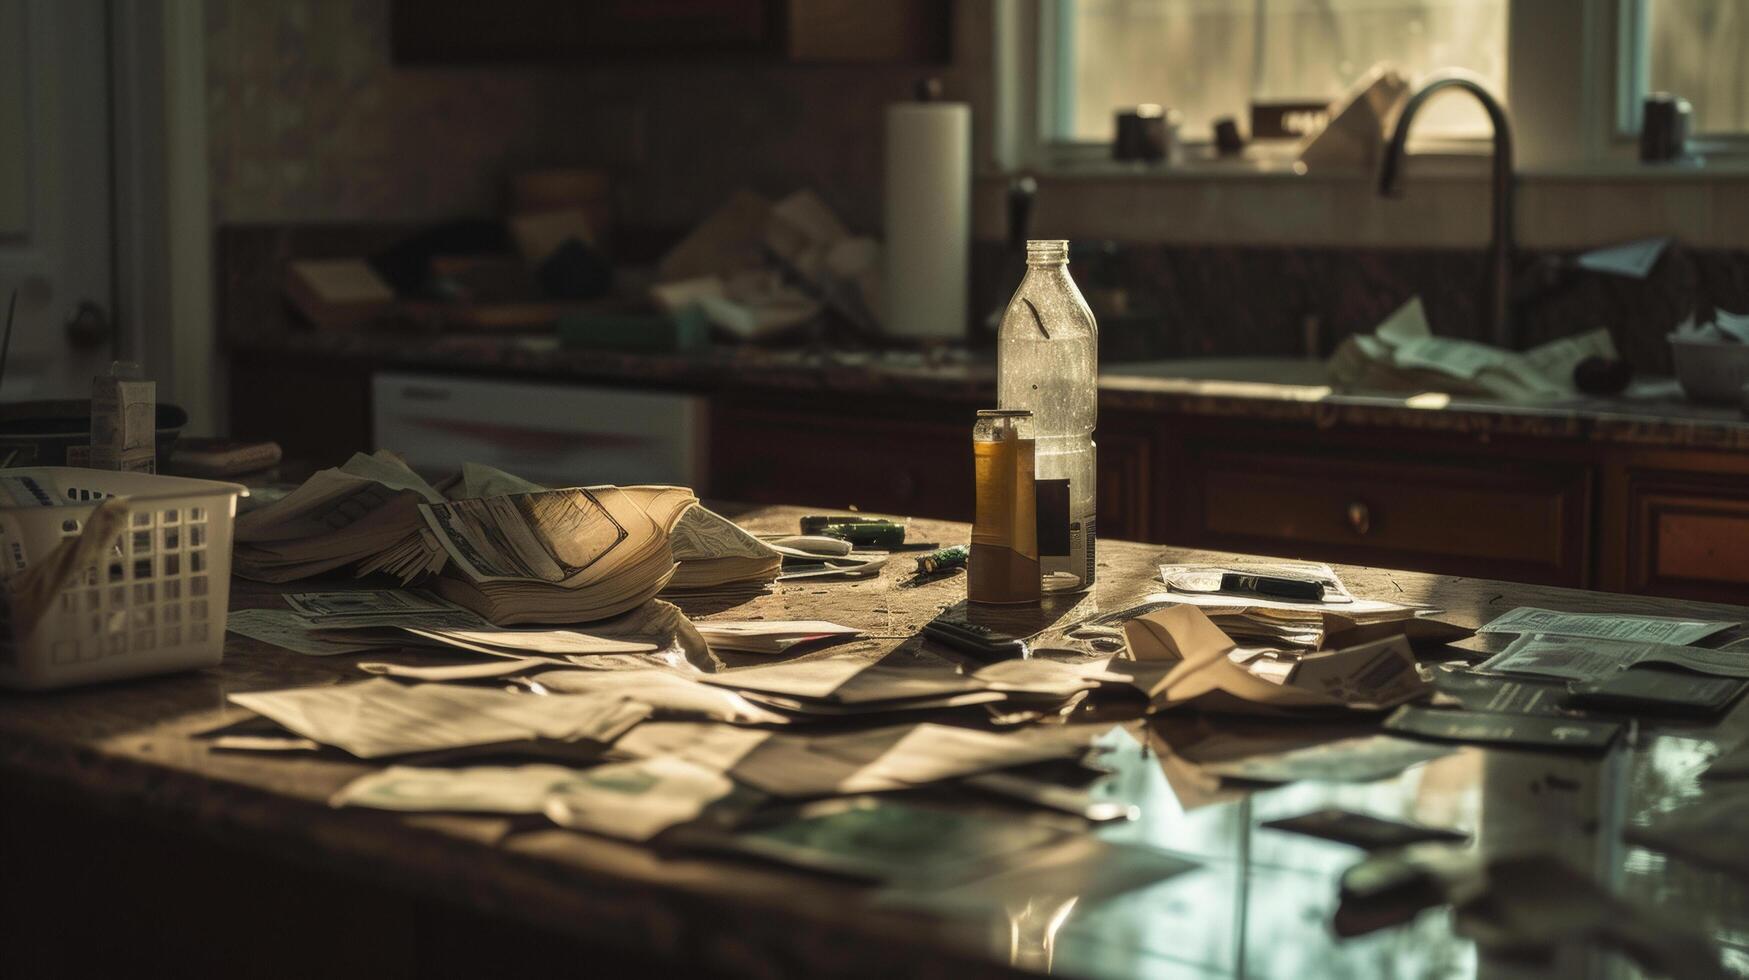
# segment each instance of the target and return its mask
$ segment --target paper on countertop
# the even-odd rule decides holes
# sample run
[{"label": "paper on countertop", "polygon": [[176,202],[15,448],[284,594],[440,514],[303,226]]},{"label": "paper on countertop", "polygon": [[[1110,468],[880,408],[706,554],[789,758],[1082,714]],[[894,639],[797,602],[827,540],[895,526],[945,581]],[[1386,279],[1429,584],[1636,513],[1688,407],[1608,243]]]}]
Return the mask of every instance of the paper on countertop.
[{"label": "paper on countertop", "polygon": [[308,618],[289,610],[245,609],[229,611],[226,623],[227,631],[298,653],[311,656],[327,656],[379,650],[395,646],[390,643],[351,640],[317,634]]},{"label": "paper on countertop", "polygon": [[983,683],[944,667],[938,670],[890,667],[853,657],[826,657],[724,671],[702,678],[706,683],[739,690],[845,704],[887,702],[985,690]]},{"label": "paper on countertop", "polygon": [[475,663],[447,665],[413,665],[382,662],[362,662],[357,665],[362,672],[374,675],[429,682],[448,682],[487,679],[523,673],[555,666],[555,662],[545,658],[497,658]]},{"label": "paper on countertop", "polygon": [[735,724],[786,724],[786,717],[753,704],[733,690],[706,684],[666,669],[616,671],[546,670],[537,677],[538,683],[553,693],[614,696],[647,705],[652,709],[653,717],[689,717]]},{"label": "paper on countertop", "polygon": [[[1160,564],[1158,570],[1162,581],[1172,590],[1169,595],[1157,597],[1203,606],[1285,611],[1309,620],[1327,614],[1343,617],[1358,623],[1390,618],[1407,618],[1424,611],[1426,607],[1355,597],[1328,563],[1293,561],[1203,564]],[[1326,592],[1322,600],[1293,600],[1239,593],[1180,591],[1175,582],[1193,574],[1228,571],[1249,574],[1295,578],[1314,578],[1324,584]]]},{"label": "paper on countertop", "polygon": [[1532,607],[1517,607],[1483,626],[1477,631],[1484,634],[1503,633],[1529,634],[1536,633],[1626,641],[1686,645],[1740,624],[1736,622],[1625,614],[1568,613]]},{"label": "paper on countertop", "polygon": [[300,735],[368,759],[420,751],[482,745],[539,738],[609,742],[649,715],[649,707],[612,697],[522,695],[488,688],[432,683],[404,686],[381,677],[357,683],[228,695],[231,702],[262,715]]},{"label": "paper on countertop", "polygon": [[1619,357],[1609,331],[1600,329],[1554,341],[1520,353],[1461,338],[1434,336],[1418,296],[1392,313],[1371,335],[1357,334],[1345,339],[1328,362],[1333,383],[1349,389],[1410,392],[1441,391],[1452,394],[1491,397],[1516,402],[1537,402],[1576,396],[1572,370],[1587,357]]},{"label": "paper on countertop", "polygon": [[1585,269],[1638,279],[1645,279],[1670,243],[1669,237],[1656,237],[1592,250],[1578,255],[1575,260],[1576,264]]},{"label": "paper on countertop", "polygon": [[628,840],[647,841],[670,827],[699,818],[707,808],[736,792],[735,784],[724,774],[675,756],[658,756],[649,759],[603,765],[579,772],[579,779],[548,795],[542,810],[557,826]]},{"label": "paper on countertop", "polygon": [[625,653],[647,653],[657,651],[662,645],[651,642],[621,640],[567,629],[510,629],[490,626],[479,629],[444,627],[429,628],[403,624],[400,628],[412,635],[457,648],[496,655],[517,654],[539,654],[561,656]]},{"label": "paper on countertop", "polygon": [[646,722],[619,739],[612,748],[613,755],[634,758],[674,756],[701,767],[729,774],[738,782],[774,795],[792,798],[893,790],[1051,759],[1076,758],[1086,753],[1103,729],[1092,726],[1058,726],[997,733],[931,723],[885,727],[863,731],[812,735],[680,722]]},{"label": "paper on countertop", "polygon": [[[1154,669],[1145,690],[1153,711],[1188,705],[1226,711],[1266,711],[1302,709],[1380,711],[1427,694],[1432,686],[1421,678],[1407,640],[1400,635],[1343,650],[1328,651],[1303,658],[1283,684],[1270,681],[1233,662],[1234,642],[1194,605],[1180,605],[1158,610],[1125,623],[1125,641],[1136,666]],[[1117,676],[1135,669],[1123,661],[1113,661],[1109,672]],[[1315,663],[1310,670],[1304,666],[1309,659]]]},{"label": "paper on countertop", "polygon": [[713,650],[773,654],[781,653],[801,644],[829,638],[859,636],[862,630],[825,621],[711,621],[694,623],[695,628]]},{"label": "paper on countertop", "polygon": [[666,755],[646,760],[607,764],[582,770],[550,765],[529,765],[509,767],[428,768],[395,766],[361,777],[344,787],[330,799],[330,805],[362,807],[408,812],[445,812],[527,814],[542,813],[561,826],[629,840],[645,841],[669,827],[697,817],[712,803],[732,793],[734,785],[721,774]]},{"label": "paper on countertop", "polygon": [[1637,664],[1654,664],[1678,667],[1695,673],[1734,678],[1749,678],[1749,653],[1737,651],[1720,651],[1666,643],[1608,640],[1599,638],[1528,633],[1519,635],[1505,650],[1477,666],[1475,670],[1535,675],[1587,681],[1602,680]]},{"label": "paper on countertop", "polygon": [[432,627],[481,628],[488,625],[477,615],[424,590],[412,589],[357,589],[336,591],[291,593],[282,596],[287,605],[308,622],[309,628],[325,630],[362,629],[408,625]]},{"label": "paper on countertop", "polygon": [[810,736],[775,734],[735,764],[730,773],[736,780],[776,796],[801,797],[895,790],[1039,761],[1079,757],[1087,752],[1098,732],[1086,726],[1035,728],[999,733],[929,723],[842,734]]},{"label": "paper on countertop", "polygon": [[352,806],[409,812],[451,812],[521,814],[541,813],[548,794],[577,780],[580,770],[545,763],[516,766],[491,766],[452,768],[392,766],[356,779],[334,794],[328,803],[333,807]]},{"label": "paper on countertop", "polygon": [[1680,321],[1669,336],[1671,340],[1707,343],[1736,342],[1749,344],[1749,314],[1739,314],[1716,308],[1711,318],[1705,321],[1698,321],[1692,313]]},{"label": "paper on countertop", "polygon": [[[1317,580],[1324,588],[1322,599],[1298,601],[1295,605],[1345,605],[1355,599],[1329,564],[1318,562],[1285,560],[1268,562],[1244,562],[1161,564],[1158,568],[1162,579],[1174,592],[1181,591],[1191,594],[1223,594],[1235,598],[1248,599],[1254,596],[1250,593],[1221,593],[1218,585],[1221,575],[1228,573],[1296,579]],[[1212,577],[1218,587],[1212,589],[1189,587],[1185,582]]]}]

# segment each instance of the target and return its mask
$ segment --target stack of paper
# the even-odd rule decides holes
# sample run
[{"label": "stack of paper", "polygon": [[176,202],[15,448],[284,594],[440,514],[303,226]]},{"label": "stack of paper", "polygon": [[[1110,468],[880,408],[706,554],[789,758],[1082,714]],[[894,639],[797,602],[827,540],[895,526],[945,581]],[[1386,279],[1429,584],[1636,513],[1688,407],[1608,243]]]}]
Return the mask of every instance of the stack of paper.
[{"label": "stack of paper", "polygon": [[[712,590],[738,583],[763,588],[778,577],[784,559],[781,553],[732,522],[696,503],[684,511],[671,532],[673,554],[680,567],[667,587],[670,592]],[[633,487],[626,490],[634,493],[652,488]]]},{"label": "stack of paper", "polygon": [[307,655],[330,655],[402,647],[441,647],[521,660],[535,660],[567,666],[582,663],[594,666],[596,659],[672,652],[681,658],[705,656],[708,649],[679,608],[662,601],[647,602],[624,616],[592,623],[587,631],[565,628],[506,628],[492,625],[474,613],[421,590],[354,590],[285,594],[286,609],[233,610],[228,621],[228,630]]},{"label": "stack of paper", "polygon": [[1601,329],[1551,342],[1525,352],[1516,352],[1465,339],[1433,336],[1419,297],[1413,298],[1384,321],[1372,334],[1354,334],[1343,341],[1328,363],[1332,381],[1345,389],[1412,393],[1431,392],[1492,397],[1515,402],[1532,402],[1574,397],[1577,393],[1573,380],[1573,369],[1589,357],[1615,358],[1619,356],[1608,332]]},{"label": "stack of paper", "polygon": [[[1172,592],[1148,596],[1146,602],[1196,605],[1229,636],[1246,644],[1316,649],[1347,634],[1401,632],[1415,642],[1451,642],[1471,635],[1469,630],[1426,618],[1437,610],[1352,595],[1329,564],[1306,562],[1276,562],[1215,565],[1161,564],[1159,573]],[[1224,592],[1184,591],[1181,584],[1226,572],[1318,579],[1326,586],[1322,600],[1291,600]]]},{"label": "stack of paper", "polygon": [[607,488],[557,490],[423,505],[418,509],[452,565],[435,583],[436,592],[500,625],[535,622],[585,622],[617,616],[654,597],[672,578],[675,568],[669,533],[685,509],[697,504],[690,492],[674,487],[663,493],[633,493]]},{"label": "stack of paper", "polygon": [[239,576],[259,581],[286,582],[360,562],[360,573],[382,569],[406,583],[435,571],[443,564],[443,553],[421,526],[418,505],[442,501],[441,495],[391,453],[379,452],[373,455],[356,454],[342,467],[319,471],[296,490],[272,503],[236,518],[233,567]]},{"label": "stack of paper", "polygon": [[389,453],[371,455],[356,455],[342,467],[321,471],[296,490],[238,519],[235,558],[238,575],[279,583],[351,565],[360,575],[383,570],[408,583],[447,569],[436,587],[441,594],[501,625],[526,622],[585,622],[621,614],[669,587],[692,590],[740,586],[762,590],[780,574],[782,554],[703,506],[688,488],[660,486],[594,487],[549,490],[488,467],[470,464],[445,484],[450,500]]},{"label": "stack of paper", "polygon": [[1123,627],[1131,660],[1113,660],[1107,667],[1107,676],[1129,681],[1146,695],[1155,710],[1191,705],[1204,710],[1245,713],[1274,713],[1286,710],[1346,710],[1375,712],[1430,695],[1433,687],[1420,674],[1407,639],[1400,635],[1344,649],[1323,651],[1301,656],[1282,671],[1265,673],[1235,659],[1236,643],[1195,606],[1179,604],[1132,620]]}]

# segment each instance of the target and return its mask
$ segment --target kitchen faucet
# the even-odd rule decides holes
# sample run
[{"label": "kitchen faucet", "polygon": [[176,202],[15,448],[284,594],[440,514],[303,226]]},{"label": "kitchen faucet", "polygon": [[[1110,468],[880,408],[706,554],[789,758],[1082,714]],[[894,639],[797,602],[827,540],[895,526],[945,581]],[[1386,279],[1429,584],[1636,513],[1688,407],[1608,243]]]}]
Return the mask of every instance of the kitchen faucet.
[{"label": "kitchen faucet", "polygon": [[1473,94],[1489,115],[1493,136],[1493,163],[1491,185],[1492,220],[1489,253],[1489,336],[1493,344],[1510,349],[1514,348],[1514,337],[1509,318],[1510,277],[1513,225],[1513,169],[1510,124],[1505,110],[1474,74],[1459,69],[1436,74],[1407,99],[1400,112],[1384,157],[1379,182],[1381,196],[1400,196],[1408,133],[1415,114],[1430,97],[1446,88],[1458,88]]}]

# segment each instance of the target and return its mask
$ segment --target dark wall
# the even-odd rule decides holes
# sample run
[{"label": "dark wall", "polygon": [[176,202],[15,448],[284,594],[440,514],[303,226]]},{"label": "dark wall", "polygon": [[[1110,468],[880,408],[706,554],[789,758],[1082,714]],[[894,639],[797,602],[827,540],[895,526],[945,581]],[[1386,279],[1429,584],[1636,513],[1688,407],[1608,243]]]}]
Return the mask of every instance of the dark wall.
[{"label": "dark wall", "polygon": [[506,173],[555,166],[603,166],[615,174],[617,212],[643,227],[684,228],[743,185],[775,195],[812,186],[858,230],[879,230],[882,129],[884,105],[907,96],[921,71],[941,75],[950,96],[964,96],[962,69],[905,65],[787,65],[708,60],[621,60],[545,66],[402,67],[391,61],[389,0],[207,0],[206,15],[213,218],[215,222],[412,221],[499,211]]}]

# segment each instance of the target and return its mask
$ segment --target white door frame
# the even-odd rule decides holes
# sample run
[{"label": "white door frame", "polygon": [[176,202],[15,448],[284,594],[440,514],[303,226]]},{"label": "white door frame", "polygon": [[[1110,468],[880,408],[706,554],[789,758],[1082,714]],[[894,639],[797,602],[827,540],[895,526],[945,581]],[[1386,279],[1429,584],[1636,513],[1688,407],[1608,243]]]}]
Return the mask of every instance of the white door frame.
[{"label": "white door frame", "polygon": [[158,382],[160,400],[179,403],[190,414],[190,434],[216,434],[225,430],[222,367],[216,341],[206,119],[205,13],[203,0],[108,0],[112,128],[117,355],[140,361]]}]

